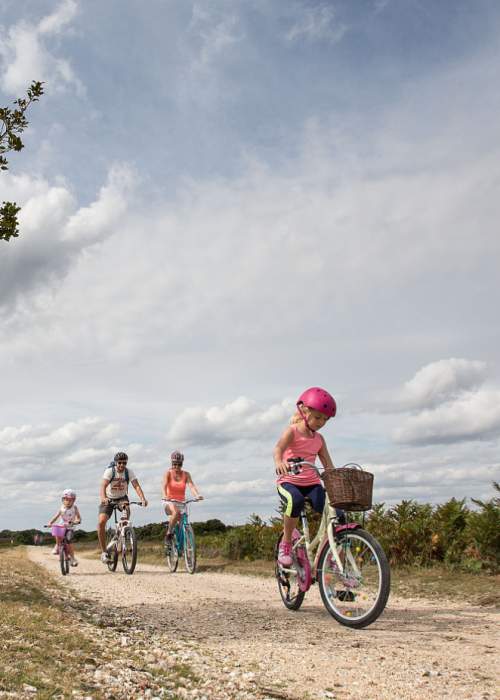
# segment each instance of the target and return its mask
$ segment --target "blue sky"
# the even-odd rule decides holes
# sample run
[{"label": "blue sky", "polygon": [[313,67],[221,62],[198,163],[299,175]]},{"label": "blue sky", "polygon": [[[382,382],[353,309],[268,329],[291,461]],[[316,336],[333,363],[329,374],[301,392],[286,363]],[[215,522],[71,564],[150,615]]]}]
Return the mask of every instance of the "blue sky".
[{"label": "blue sky", "polygon": [[405,497],[438,502],[455,495],[488,497],[499,469],[500,388],[498,310],[500,140],[498,79],[500,10],[495,2],[356,2],[183,1],[4,0],[0,2],[0,104],[6,104],[22,94],[33,78],[45,80],[46,94],[31,111],[24,151],[11,157],[9,174],[1,174],[0,196],[22,204],[22,237],[0,247],[0,501],[0,527],[41,524],[63,488],[76,487],[88,530],[93,528],[99,478],[115,449],[127,449],[153,505],[141,521],[159,519],[159,486],[168,453],[184,448],[195,479],[208,498],[193,516],[243,522],[251,511],[269,517],[276,505],[270,454],[300,392],[309,385],[325,385],[339,400],[339,417],[324,430],[336,463],[360,460],[376,473],[376,499],[393,502]]}]

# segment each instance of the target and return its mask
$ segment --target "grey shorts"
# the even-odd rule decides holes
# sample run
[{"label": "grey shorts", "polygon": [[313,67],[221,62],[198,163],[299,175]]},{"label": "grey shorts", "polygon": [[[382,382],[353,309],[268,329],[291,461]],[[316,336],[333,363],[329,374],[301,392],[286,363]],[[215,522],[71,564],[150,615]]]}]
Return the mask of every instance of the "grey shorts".
[{"label": "grey shorts", "polygon": [[110,499],[109,503],[105,505],[101,504],[99,507],[98,513],[101,514],[103,513],[107,515],[108,519],[112,515],[114,507],[112,506],[115,504],[121,504],[123,505],[128,504],[129,500],[128,496],[124,496],[116,499]]}]

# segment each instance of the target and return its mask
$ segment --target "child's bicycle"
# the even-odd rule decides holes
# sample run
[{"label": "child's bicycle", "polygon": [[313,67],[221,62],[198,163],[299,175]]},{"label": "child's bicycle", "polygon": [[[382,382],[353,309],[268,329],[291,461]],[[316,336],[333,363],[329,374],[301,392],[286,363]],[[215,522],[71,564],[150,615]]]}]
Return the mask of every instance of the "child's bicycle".
[{"label": "child's bicycle", "polygon": [[[331,504],[331,488],[329,500],[328,495],[319,528],[314,540],[310,540],[309,528],[305,510],[300,513],[302,532],[295,530],[292,539],[292,566],[284,569],[277,561],[279,544],[283,535],[279,537],[275,550],[275,572],[281,597],[285,606],[292,611],[299,609],[310,586],[317,581],[323,603],[330,614],[341,624],[354,628],[362,628],[374,622],[385,609],[390,590],[390,567],[383,549],[376,539],[356,522],[341,524],[335,508]],[[323,476],[314,464],[296,458],[288,461],[293,463],[292,470],[298,473],[302,464],[313,467],[323,480]],[[364,510],[369,508],[349,507],[350,503],[342,503],[344,510]],[[349,464],[345,466],[361,469],[358,465]],[[353,470],[344,468],[344,472],[348,474]]]},{"label": "child's bicycle", "polygon": [[175,526],[171,539],[165,538],[165,554],[168,567],[173,574],[176,570],[178,565],[179,557],[184,554],[186,570],[192,575],[196,569],[196,549],[194,532],[189,521],[188,504],[200,500],[196,498],[182,501],[173,499],[162,499],[162,501],[185,506],[185,511],[181,513],[180,520]]},{"label": "child's bicycle", "polygon": [[71,562],[68,545],[72,541],[74,534],[74,529],[72,525],[66,524],[68,525],[60,525],[44,526],[51,529],[51,534],[55,537],[61,537],[62,540],[59,546],[59,552],[58,552],[61,571],[63,576],[69,574]]},{"label": "child's bicycle", "polygon": [[[134,573],[137,561],[137,537],[133,527],[130,522],[130,517],[129,506],[134,505],[142,506],[142,503],[130,501],[127,506],[122,503],[113,503],[114,527],[108,526],[106,530],[106,551],[108,555],[107,567],[112,572],[116,571],[119,553],[121,555],[122,564],[125,573],[130,575]],[[117,510],[123,511],[120,518],[117,517]]]}]

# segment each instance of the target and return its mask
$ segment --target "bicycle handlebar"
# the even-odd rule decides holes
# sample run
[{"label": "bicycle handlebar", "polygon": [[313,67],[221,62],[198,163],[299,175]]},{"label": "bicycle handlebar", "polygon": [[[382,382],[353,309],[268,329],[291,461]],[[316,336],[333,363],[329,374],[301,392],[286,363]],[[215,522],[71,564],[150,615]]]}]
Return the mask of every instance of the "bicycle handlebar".
[{"label": "bicycle handlebar", "polygon": [[[289,473],[298,474],[301,470],[298,468],[304,465],[309,466],[315,470],[321,479],[325,469],[321,472],[317,465],[302,459],[303,458],[290,458],[286,460],[290,465]],[[350,462],[343,465],[342,468],[355,468],[363,471],[362,467],[358,463]]]},{"label": "bicycle handlebar", "polygon": [[192,502],[197,502],[205,499],[197,498],[184,500],[184,501],[176,499],[168,499],[162,498],[163,503],[164,502],[168,502],[177,503],[185,505]]}]

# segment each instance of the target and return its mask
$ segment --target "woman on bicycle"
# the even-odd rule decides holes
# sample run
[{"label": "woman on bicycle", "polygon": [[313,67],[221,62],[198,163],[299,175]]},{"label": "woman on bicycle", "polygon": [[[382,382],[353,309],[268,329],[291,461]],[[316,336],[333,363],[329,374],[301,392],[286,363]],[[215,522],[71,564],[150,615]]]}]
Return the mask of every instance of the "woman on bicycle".
[{"label": "woman on bicycle", "polygon": [[[189,472],[183,470],[184,455],[178,451],[174,451],[171,455],[171,467],[165,472],[163,480],[163,491],[165,499],[172,499],[176,501],[185,501],[186,487],[188,485],[195,498],[202,501],[204,497],[200,495],[193,481]],[[185,508],[182,503],[174,503],[170,502],[165,504],[165,511],[169,519],[166,538],[171,539],[174,528]]]},{"label": "woman on bicycle", "polygon": [[297,411],[291,419],[291,424],[285,430],[276,444],[274,451],[275,468],[277,475],[277,489],[284,506],[284,534],[279,548],[278,561],[284,568],[292,565],[291,553],[292,533],[297,524],[298,518],[307,496],[314,510],[319,513],[323,512],[325,500],[325,492],[317,472],[306,465],[302,466],[299,474],[290,474],[290,465],[287,460],[293,458],[300,458],[305,461],[315,463],[317,456],[326,470],[335,468],[324,439],[318,432],[328,420],[336,415],[336,402],[328,392],[318,387],[312,387],[303,392],[297,402]]},{"label": "woman on bicycle", "polygon": [[[67,489],[63,492],[62,499],[62,504],[58,511],[49,521],[48,526],[56,526],[67,527],[81,523],[81,518],[79,510],[75,504],[76,494],[72,489]],[[63,539],[59,534],[60,530],[56,529],[53,534],[56,539],[56,544],[52,553],[56,555],[59,554],[59,548]],[[78,563],[74,555],[74,550],[72,542],[68,543],[68,552],[70,556],[70,562],[71,566],[77,566]]]}]

